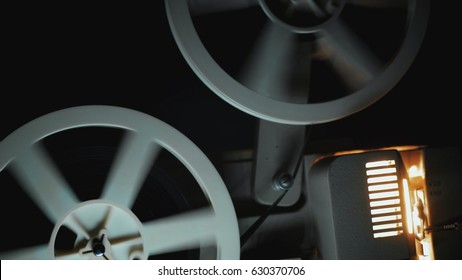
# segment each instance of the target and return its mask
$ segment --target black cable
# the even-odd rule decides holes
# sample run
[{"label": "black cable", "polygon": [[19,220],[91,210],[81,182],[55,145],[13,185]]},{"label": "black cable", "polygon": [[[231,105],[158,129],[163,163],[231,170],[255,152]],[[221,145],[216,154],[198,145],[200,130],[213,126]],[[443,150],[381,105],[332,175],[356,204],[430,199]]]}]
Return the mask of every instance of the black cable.
[{"label": "black cable", "polygon": [[267,208],[267,209],[263,215],[249,228],[247,230],[241,237],[240,239],[241,247],[247,242],[254,233],[266,219],[273,210],[279,203],[283,198],[288,191],[289,190],[284,190],[283,192],[271,206]]},{"label": "black cable", "polygon": [[460,215],[446,222],[435,225],[430,226],[425,228],[425,232],[434,232],[452,230],[458,230],[460,226],[460,224],[458,223],[462,222],[462,215]]},{"label": "black cable", "polygon": [[304,140],[304,144],[300,153],[296,166],[292,175],[293,179],[295,179],[300,168],[301,164],[303,160],[303,157],[305,153],[307,145],[308,140],[311,134],[311,132],[312,126],[308,126],[306,129]]}]

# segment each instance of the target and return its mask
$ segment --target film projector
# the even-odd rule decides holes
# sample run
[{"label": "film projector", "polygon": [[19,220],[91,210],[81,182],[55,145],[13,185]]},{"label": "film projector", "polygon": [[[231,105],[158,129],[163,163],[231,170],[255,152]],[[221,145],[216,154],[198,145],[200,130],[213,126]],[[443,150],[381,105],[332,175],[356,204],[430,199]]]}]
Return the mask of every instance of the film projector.
[{"label": "film projector", "polygon": [[[451,146],[397,145],[332,148],[325,142],[325,149],[312,149],[312,131],[319,125],[337,122],[372,107],[399,83],[414,62],[425,36],[431,8],[429,0],[164,0],[163,9],[176,51],[208,93],[231,109],[256,120],[254,146],[249,149],[230,150],[212,158],[180,129],[152,114],[124,106],[89,104],[61,108],[32,119],[8,134],[0,143],[0,182],[3,194],[1,259],[127,259],[132,260],[185,259],[461,259],[462,233],[459,229],[462,207],[459,202],[462,160],[460,148]],[[383,27],[383,18],[394,18]]]}]

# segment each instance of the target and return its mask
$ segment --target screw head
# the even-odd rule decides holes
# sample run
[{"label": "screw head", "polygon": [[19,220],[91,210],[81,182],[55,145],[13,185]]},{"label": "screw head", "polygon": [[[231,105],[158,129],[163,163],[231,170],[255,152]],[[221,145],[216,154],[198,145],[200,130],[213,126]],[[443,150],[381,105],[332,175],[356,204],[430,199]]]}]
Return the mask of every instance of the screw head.
[{"label": "screw head", "polygon": [[274,183],[274,187],[278,190],[287,190],[291,187],[292,187],[294,180],[293,176],[289,173],[288,172],[284,172],[275,176]]},{"label": "screw head", "polygon": [[98,242],[97,242],[93,245],[92,250],[95,256],[99,257],[104,255],[105,251],[105,247],[102,243]]}]

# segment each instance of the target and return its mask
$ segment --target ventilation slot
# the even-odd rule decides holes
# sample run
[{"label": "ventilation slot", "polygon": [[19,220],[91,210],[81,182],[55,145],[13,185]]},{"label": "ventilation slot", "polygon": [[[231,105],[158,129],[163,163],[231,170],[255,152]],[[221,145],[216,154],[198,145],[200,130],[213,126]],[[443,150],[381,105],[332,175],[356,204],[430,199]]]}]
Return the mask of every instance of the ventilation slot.
[{"label": "ventilation slot", "polygon": [[401,202],[396,165],[394,160],[386,160],[382,161],[366,162],[366,170],[368,190],[371,210],[371,217],[373,234],[374,238],[388,237],[401,235],[403,232],[403,228]]}]

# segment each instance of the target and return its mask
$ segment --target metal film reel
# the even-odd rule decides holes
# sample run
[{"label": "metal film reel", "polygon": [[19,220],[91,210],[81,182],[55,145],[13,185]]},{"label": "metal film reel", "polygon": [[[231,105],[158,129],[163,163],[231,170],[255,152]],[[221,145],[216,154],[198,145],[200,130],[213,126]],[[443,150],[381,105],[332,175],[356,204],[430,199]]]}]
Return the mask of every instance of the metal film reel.
[{"label": "metal film reel", "polygon": [[[22,247],[15,235],[28,240],[48,225],[37,225],[38,213],[27,213],[21,215],[23,201],[11,201],[8,212],[2,212],[3,230],[11,234],[9,243],[16,248],[0,253],[0,259],[149,259],[149,256],[196,248],[200,251],[197,258],[240,259],[239,233],[237,219],[232,202],[224,183],[215,168],[197,146],[182,134],[165,123],[149,115],[131,109],[109,106],[90,105],[70,108],[50,113],[29,122],[6,137],[0,144],[0,179],[7,171],[16,179],[21,188],[14,189],[4,181],[2,187],[7,195],[21,190],[50,223],[49,231],[44,231],[49,243],[32,244]],[[87,128],[102,129],[113,129],[124,132],[102,187],[101,195],[96,199],[82,200],[73,189],[73,181],[66,177],[55,160],[50,156],[43,143],[49,138],[70,131],[78,132]],[[135,214],[133,208],[150,167],[158,158],[161,152],[166,152],[182,166],[196,182],[206,205],[161,218],[145,221]],[[74,236],[70,247],[63,249],[57,245],[65,234]],[[7,223],[25,216],[28,220],[20,221],[14,226]],[[77,136],[76,142],[83,140]]]},{"label": "metal film reel", "polygon": [[173,35],[186,61],[201,80],[217,95],[235,107],[258,118],[277,123],[300,125],[323,123],[346,117],[369,106],[384,96],[403,76],[415,58],[423,39],[427,24],[430,4],[427,0],[236,0],[229,1],[210,0],[165,0],[166,10]]}]

